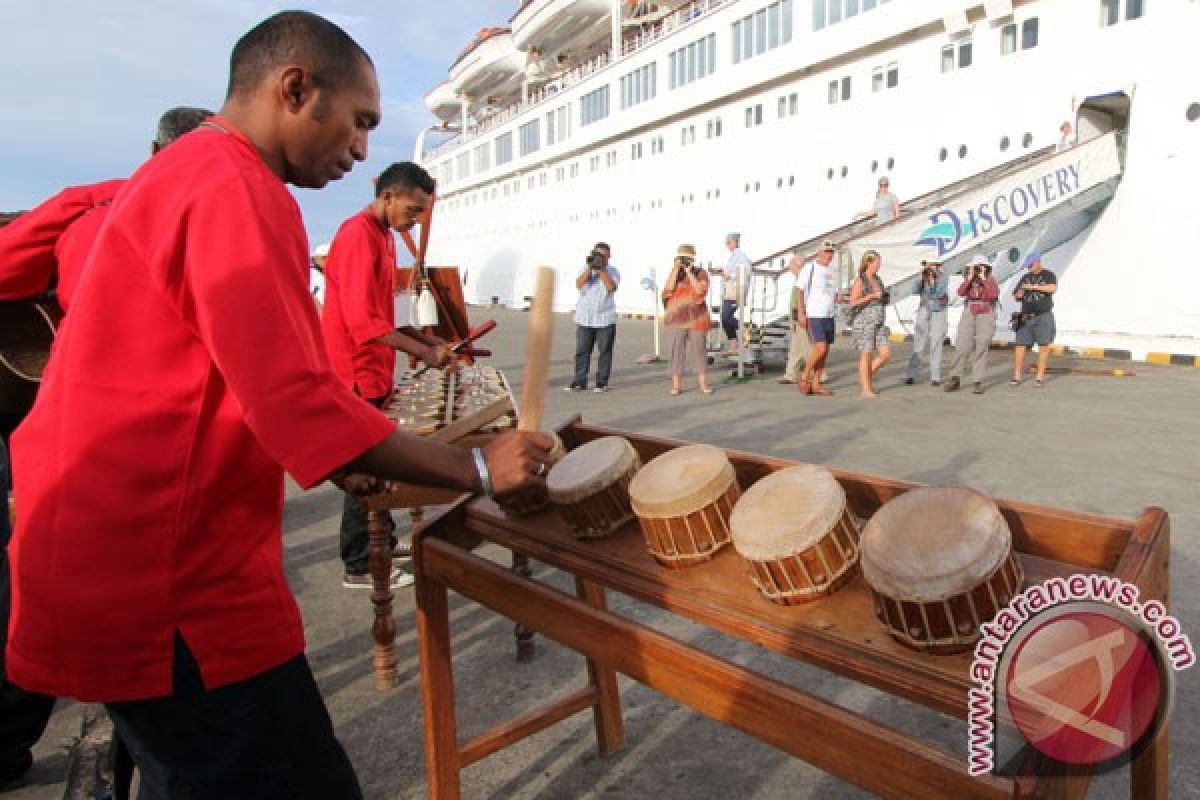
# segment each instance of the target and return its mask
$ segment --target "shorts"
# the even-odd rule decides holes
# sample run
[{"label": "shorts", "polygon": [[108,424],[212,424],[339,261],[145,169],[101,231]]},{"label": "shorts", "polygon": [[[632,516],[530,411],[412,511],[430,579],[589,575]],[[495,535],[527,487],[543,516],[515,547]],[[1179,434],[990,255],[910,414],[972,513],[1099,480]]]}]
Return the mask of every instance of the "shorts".
[{"label": "shorts", "polygon": [[808,318],[807,323],[807,330],[809,338],[814,342],[823,342],[830,345],[834,344],[836,332],[836,327],[834,318],[831,317],[827,318]]},{"label": "shorts", "polygon": [[852,335],[855,348],[860,352],[870,352],[890,348],[890,331],[888,327],[880,324],[868,324],[863,326],[855,325],[852,329]]},{"label": "shorts", "polygon": [[1052,311],[1034,315],[1031,319],[1026,320],[1015,333],[1015,344],[1022,346],[1031,346],[1035,344],[1042,346],[1051,344],[1055,340],[1056,330],[1054,316]]}]

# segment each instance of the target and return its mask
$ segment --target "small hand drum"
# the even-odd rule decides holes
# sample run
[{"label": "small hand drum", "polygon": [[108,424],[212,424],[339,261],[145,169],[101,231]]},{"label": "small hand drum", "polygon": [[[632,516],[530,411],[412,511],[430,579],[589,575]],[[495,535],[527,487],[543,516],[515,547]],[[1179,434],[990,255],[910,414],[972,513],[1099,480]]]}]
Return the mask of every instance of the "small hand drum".
[{"label": "small hand drum", "polygon": [[812,465],[799,465],[777,471],[761,479],[745,492],[733,510],[730,524],[734,549],[748,562],[752,581],[767,599],[783,605],[794,605],[818,599],[831,593],[852,577],[859,558],[859,531],[847,507],[844,490],[828,469]]},{"label": "small hand drum", "polygon": [[629,486],[631,505],[645,536],[648,549],[657,562],[668,568],[679,568],[702,563],[711,559],[719,549],[729,542],[729,519],[740,492],[733,467],[723,451],[710,445],[687,445],[664,453],[651,461],[638,471]]},{"label": "small hand drum", "polygon": [[551,469],[546,478],[548,497],[579,539],[605,538],[632,517],[628,486],[641,463],[633,446],[624,438],[611,436],[594,440],[570,452]]},{"label": "small hand drum", "polygon": [[915,649],[943,655],[970,649],[979,638],[981,625],[996,615],[1022,587],[1023,573],[1012,552],[1011,532],[995,503],[983,494],[966,488],[917,488],[895,498],[878,510],[864,528],[862,543],[862,571],[873,593],[876,615],[896,640]]}]

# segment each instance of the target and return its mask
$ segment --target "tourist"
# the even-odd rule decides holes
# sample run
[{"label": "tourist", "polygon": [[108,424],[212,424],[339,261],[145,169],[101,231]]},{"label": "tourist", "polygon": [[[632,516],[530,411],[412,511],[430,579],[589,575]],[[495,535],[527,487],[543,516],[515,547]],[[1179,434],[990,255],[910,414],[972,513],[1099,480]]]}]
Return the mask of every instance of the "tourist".
[{"label": "tourist", "polygon": [[941,260],[936,259],[921,261],[922,270],[917,290],[919,301],[915,313],[913,350],[907,366],[905,384],[912,385],[918,378],[922,361],[928,358],[932,387],[940,386],[943,348],[947,329],[948,289],[948,278],[942,270]]},{"label": "tourist", "polygon": [[1021,384],[1026,350],[1036,344],[1038,348],[1035,387],[1042,389],[1049,356],[1049,348],[1057,335],[1053,310],[1053,296],[1057,290],[1057,280],[1054,273],[1044,268],[1041,254],[1035,251],[1028,254],[1022,265],[1029,271],[1021,277],[1012,295],[1021,302],[1021,309],[1017,318],[1013,367],[1013,376],[1009,383],[1014,386]]},{"label": "tourist", "polygon": [[585,259],[584,267],[576,279],[576,287],[579,292],[574,318],[576,325],[576,341],[573,379],[566,391],[582,391],[587,390],[592,351],[597,349],[597,365],[593,392],[600,393],[607,391],[609,386],[616,330],[616,316],[615,295],[621,280],[619,271],[610,263],[611,249],[607,243],[597,242]]},{"label": "tourist", "polygon": [[696,250],[691,244],[681,244],[665,285],[662,296],[666,304],[664,323],[670,333],[670,357],[671,395],[680,395],[686,362],[691,361],[696,372],[699,388],[705,394],[711,394],[713,390],[708,384],[706,375],[707,359],[705,340],[712,323],[707,303],[709,284],[709,274],[696,264]]},{"label": "tourist", "polygon": [[862,257],[857,277],[852,285],[848,304],[853,314],[852,333],[855,347],[859,352],[858,370],[861,394],[866,398],[874,398],[878,396],[873,383],[874,376],[890,359],[891,355],[885,318],[888,295],[878,275],[882,262],[880,254],[874,250],[867,250]]},{"label": "tourist", "polygon": [[955,346],[956,352],[946,390],[953,391],[958,389],[970,364],[974,394],[982,394],[989,348],[995,332],[996,316],[996,306],[999,296],[999,287],[992,275],[992,267],[989,261],[980,255],[973,261],[957,291],[959,296],[964,298],[965,304],[958,326]]},{"label": "tourist", "polygon": [[832,262],[837,248],[832,241],[825,241],[817,255],[805,264],[796,278],[795,301],[795,321],[807,334],[810,346],[803,373],[798,384],[798,389],[801,393],[822,396],[833,395],[832,391],[822,385],[824,370],[830,348],[836,337],[835,308],[838,300],[837,271]]}]

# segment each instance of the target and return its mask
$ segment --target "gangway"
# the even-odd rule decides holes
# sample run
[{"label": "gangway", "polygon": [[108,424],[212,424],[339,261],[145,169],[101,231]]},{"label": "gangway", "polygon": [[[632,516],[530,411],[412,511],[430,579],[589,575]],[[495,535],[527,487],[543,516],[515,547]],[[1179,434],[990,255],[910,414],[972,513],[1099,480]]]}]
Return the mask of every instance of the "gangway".
[{"label": "gangway", "polygon": [[1050,250],[1076,237],[1091,225],[1111,199],[1122,176],[1129,103],[1124,92],[1087,99],[1076,115],[1082,129],[1091,138],[1061,152],[1046,147],[904,202],[901,217],[880,225],[872,219],[859,220],[820,234],[754,262],[748,296],[750,345],[743,348],[745,363],[758,366],[781,365],[785,361],[790,327],[788,323],[789,301],[778,284],[793,253],[809,259],[823,241],[832,240],[838,245],[839,286],[848,290],[864,252],[876,249],[882,256],[881,278],[891,294],[889,317],[898,321],[919,285],[922,259],[938,258],[947,274],[959,273],[973,257],[983,254],[994,262],[994,276],[1000,284],[1019,271],[1023,254],[1031,249]]}]

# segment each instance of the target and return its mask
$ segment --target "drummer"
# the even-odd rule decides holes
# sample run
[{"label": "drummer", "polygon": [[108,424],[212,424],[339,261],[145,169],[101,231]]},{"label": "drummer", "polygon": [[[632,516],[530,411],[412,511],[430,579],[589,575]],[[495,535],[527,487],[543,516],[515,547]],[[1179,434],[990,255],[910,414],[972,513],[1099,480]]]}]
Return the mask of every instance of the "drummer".
[{"label": "drummer", "polygon": [[315,14],[288,10],[271,17],[246,34],[232,51],[229,93],[220,114],[137,171],[112,209],[89,258],[87,282],[59,339],[35,408],[13,437],[15,493],[21,508],[12,545],[14,600],[6,664],[13,681],[33,691],[104,703],[140,769],[143,797],[362,798],[353,769],[337,739],[304,654],[303,624],[283,573],[281,532],[285,470],[305,489],[355,472],[465,491],[508,492],[535,484],[548,459],[549,438],[537,433],[503,433],[482,450],[468,451],[409,436],[339,382],[330,366],[306,283],[308,249],[299,209],[286,184],[320,189],[366,158],[368,133],[380,123],[380,92],[371,59],[343,30]]},{"label": "drummer", "polygon": [[[330,247],[325,265],[325,302],[320,322],[333,369],[344,385],[379,408],[393,387],[397,349],[435,366],[445,366],[454,359],[446,344],[411,327],[396,330],[393,296],[393,278],[396,266],[395,241],[391,231],[407,231],[426,213],[436,186],[433,179],[421,166],[405,161],[391,165],[376,179],[374,201],[341,224]],[[346,494],[339,531],[340,553],[344,568],[343,587],[369,589],[372,585],[368,569],[367,515],[355,498]],[[392,589],[413,584],[413,577],[398,567],[391,572]],[[411,557],[411,545],[406,543],[396,550],[396,556]]]}]

